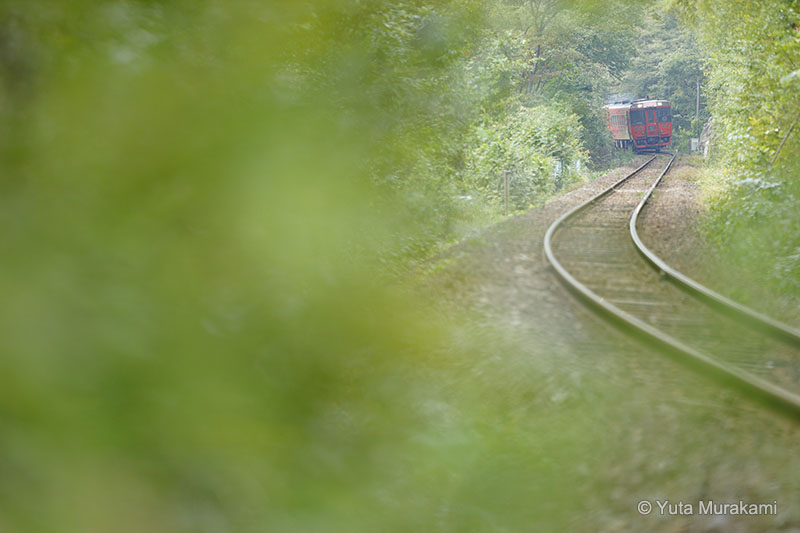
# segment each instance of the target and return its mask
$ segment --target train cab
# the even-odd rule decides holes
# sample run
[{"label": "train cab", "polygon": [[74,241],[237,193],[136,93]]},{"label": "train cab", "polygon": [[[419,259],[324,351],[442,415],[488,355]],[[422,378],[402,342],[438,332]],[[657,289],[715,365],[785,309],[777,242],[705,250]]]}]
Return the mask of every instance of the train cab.
[{"label": "train cab", "polygon": [[668,146],[671,142],[672,126],[672,115],[670,102],[662,100],[641,100],[632,102],[629,109],[629,126],[633,150],[637,152],[647,150],[659,150]]}]

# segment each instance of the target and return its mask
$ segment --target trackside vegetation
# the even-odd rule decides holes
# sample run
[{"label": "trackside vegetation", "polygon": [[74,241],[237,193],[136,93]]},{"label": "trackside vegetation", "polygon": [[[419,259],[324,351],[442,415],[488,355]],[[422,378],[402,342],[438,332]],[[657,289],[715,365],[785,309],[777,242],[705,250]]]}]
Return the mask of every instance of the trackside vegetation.
[{"label": "trackside vegetation", "polygon": [[707,232],[711,240],[717,243],[732,271],[727,274],[728,289],[739,299],[763,310],[796,321],[800,294],[800,213],[797,206],[800,195],[800,161],[797,156],[800,139],[797,124],[800,107],[800,19],[796,3],[731,1],[702,3],[677,2],[678,8],[697,36],[705,60],[704,69],[707,73],[709,105],[714,133],[706,186],[711,212],[707,222]]}]

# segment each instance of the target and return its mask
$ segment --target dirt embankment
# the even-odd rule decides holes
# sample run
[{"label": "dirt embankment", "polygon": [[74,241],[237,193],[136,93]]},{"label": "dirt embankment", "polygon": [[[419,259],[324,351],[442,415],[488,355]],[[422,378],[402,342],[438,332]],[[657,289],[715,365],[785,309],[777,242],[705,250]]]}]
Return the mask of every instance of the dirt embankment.
[{"label": "dirt embankment", "polygon": [[638,227],[642,239],[651,250],[676,269],[699,280],[713,281],[714,264],[715,260],[698,224],[706,209],[701,202],[700,188],[696,181],[700,178],[700,170],[678,157],[671,170],[656,190],[642,213]]}]

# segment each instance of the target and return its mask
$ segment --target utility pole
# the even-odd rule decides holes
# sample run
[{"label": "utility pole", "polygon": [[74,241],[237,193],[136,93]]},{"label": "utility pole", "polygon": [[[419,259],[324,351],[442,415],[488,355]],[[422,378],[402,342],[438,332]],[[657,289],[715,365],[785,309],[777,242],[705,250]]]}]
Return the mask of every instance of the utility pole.
[{"label": "utility pole", "polygon": [[509,179],[508,172],[507,168],[504,172],[504,210],[506,215],[508,215],[509,209]]},{"label": "utility pole", "polygon": [[696,83],[696,110],[695,117],[698,121],[699,124],[699,117],[700,95],[700,79],[698,75]]}]

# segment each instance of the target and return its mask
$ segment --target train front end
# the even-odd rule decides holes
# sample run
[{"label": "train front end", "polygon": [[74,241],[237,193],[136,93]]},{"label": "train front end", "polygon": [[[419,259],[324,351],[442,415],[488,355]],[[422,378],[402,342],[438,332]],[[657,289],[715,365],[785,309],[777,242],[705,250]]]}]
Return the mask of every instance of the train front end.
[{"label": "train front end", "polygon": [[672,130],[672,116],[670,102],[662,100],[644,100],[631,103],[629,114],[630,130],[634,152],[649,151],[658,151],[670,145]]}]

